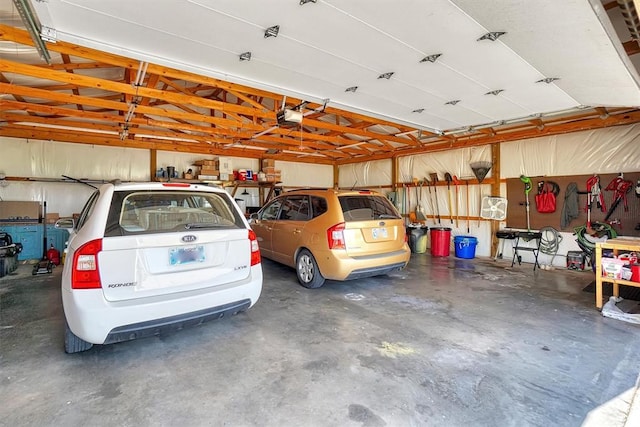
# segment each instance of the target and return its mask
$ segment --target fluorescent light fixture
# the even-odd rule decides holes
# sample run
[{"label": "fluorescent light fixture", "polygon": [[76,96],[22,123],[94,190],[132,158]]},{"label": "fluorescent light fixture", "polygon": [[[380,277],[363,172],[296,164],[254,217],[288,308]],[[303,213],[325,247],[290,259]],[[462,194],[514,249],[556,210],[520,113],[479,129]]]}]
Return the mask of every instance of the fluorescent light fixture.
[{"label": "fluorescent light fixture", "polygon": [[21,17],[22,21],[29,33],[40,56],[47,64],[51,64],[51,58],[45,43],[41,37],[41,31],[42,27],[39,20],[34,12],[29,0],[12,0]]},{"label": "fluorescent light fixture", "polygon": [[420,62],[420,63],[429,62],[433,63],[443,54],[433,54],[423,58]]},{"label": "fluorescent light fixture", "polygon": [[486,40],[495,41],[500,37],[505,34],[507,33],[505,32],[488,32],[476,40],[479,41]]},{"label": "fluorescent light fixture", "polygon": [[394,72],[385,72],[387,73],[380,74],[378,77],[378,79],[389,79],[393,76]]},{"label": "fluorescent light fixture", "polygon": [[264,38],[273,37],[277,37],[279,32],[279,25],[274,25],[276,26],[269,27],[265,30],[264,37]]},{"label": "fluorescent light fixture", "polygon": [[140,61],[138,69],[135,80],[132,82],[132,86],[137,87],[137,86],[141,86],[144,80],[149,63],[144,61]]}]

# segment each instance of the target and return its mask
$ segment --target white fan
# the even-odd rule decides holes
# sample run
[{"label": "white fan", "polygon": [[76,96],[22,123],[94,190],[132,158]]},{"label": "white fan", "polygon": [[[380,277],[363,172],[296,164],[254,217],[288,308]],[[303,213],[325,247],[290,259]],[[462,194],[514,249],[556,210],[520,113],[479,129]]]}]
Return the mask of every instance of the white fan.
[{"label": "white fan", "polygon": [[507,199],[503,197],[494,197],[486,196],[482,198],[480,217],[484,219],[498,220],[502,220],[506,219],[507,205]]}]

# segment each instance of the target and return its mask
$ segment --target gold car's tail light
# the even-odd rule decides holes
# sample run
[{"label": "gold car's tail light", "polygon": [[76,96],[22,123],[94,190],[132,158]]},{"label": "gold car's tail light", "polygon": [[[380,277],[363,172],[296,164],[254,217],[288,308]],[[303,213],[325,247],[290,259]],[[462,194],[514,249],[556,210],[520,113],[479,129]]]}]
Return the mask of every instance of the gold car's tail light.
[{"label": "gold car's tail light", "polygon": [[329,249],[346,249],[345,241],[343,232],[345,227],[345,223],[340,223],[331,227],[327,230],[327,234],[328,242]]}]

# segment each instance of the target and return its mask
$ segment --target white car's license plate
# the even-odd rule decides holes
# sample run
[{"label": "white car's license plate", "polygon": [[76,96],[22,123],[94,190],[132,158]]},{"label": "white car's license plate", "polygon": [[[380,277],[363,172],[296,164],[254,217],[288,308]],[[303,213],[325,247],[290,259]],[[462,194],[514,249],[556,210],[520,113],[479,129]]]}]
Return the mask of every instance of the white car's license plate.
[{"label": "white car's license plate", "polygon": [[387,238],[388,237],[388,233],[386,228],[373,228],[372,231],[372,235],[373,239],[383,238]]},{"label": "white car's license plate", "polygon": [[203,246],[195,246],[193,247],[186,247],[174,248],[170,249],[169,254],[170,265],[180,265],[195,262],[205,262],[205,252]]}]

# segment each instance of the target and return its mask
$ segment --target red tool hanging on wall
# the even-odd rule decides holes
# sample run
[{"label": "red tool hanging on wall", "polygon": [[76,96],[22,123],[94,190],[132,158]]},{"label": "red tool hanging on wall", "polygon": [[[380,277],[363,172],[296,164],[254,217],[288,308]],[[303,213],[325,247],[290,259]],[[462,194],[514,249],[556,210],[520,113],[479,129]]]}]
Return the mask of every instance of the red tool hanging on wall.
[{"label": "red tool hanging on wall", "polygon": [[606,212],[606,208],[603,194],[602,193],[600,185],[600,179],[598,175],[594,175],[588,179],[586,183],[587,185],[588,198],[585,210],[586,210],[587,214],[587,228],[591,229],[591,211],[594,201],[599,208],[602,212]]},{"label": "red tool hanging on wall", "polygon": [[607,191],[614,191],[614,198],[610,208],[607,212],[607,214],[604,219],[605,223],[607,221],[620,203],[621,201],[623,202],[624,210],[628,212],[628,204],[626,194],[631,191],[633,186],[633,182],[628,180],[624,180],[622,173],[619,176],[615,178],[609,183],[605,189]]}]

